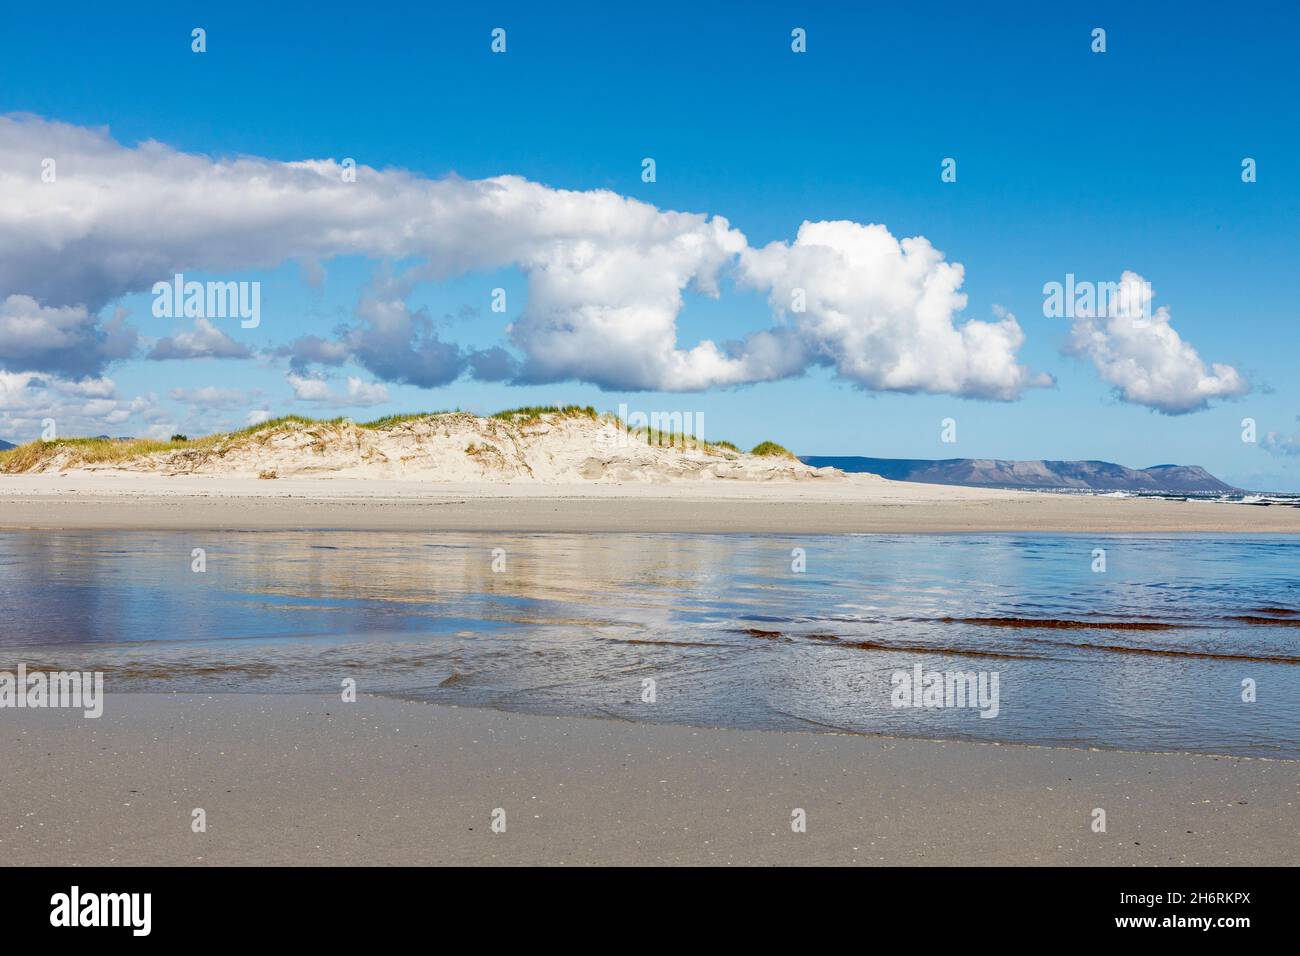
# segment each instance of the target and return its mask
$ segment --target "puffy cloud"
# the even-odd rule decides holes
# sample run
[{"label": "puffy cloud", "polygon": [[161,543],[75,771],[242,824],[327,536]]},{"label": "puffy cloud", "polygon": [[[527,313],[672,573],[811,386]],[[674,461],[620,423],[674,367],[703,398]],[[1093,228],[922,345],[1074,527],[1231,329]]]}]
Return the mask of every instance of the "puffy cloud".
[{"label": "puffy cloud", "polygon": [[121,434],[126,423],[158,423],[167,417],[165,411],[159,407],[155,396],[149,395],[126,399],[119,397],[113,381],[102,378],[72,381],[31,371],[19,372],[0,371],[0,434],[16,442],[35,440],[42,434],[44,419],[54,419],[58,435],[62,436],[93,435],[104,433]]},{"label": "puffy cloud", "polygon": [[577,379],[608,388],[692,390],[756,380],[742,357],[729,356],[708,339],[687,350],[677,346],[676,320],[686,288],[717,296],[720,269],[745,247],[745,239],[722,218],[662,212],[646,204],[603,193],[556,194],[552,216],[565,223],[589,222],[586,230],[556,229],[548,239],[523,250],[519,263],[528,276],[528,303],[521,318],[512,325],[509,337],[526,355],[519,377],[524,381],[543,382]]},{"label": "puffy cloud", "polygon": [[347,390],[348,404],[361,406],[381,404],[390,400],[387,388],[381,383],[366,383],[354,376],[349,376],[347,380]]},{"label": "puffy cloud", "polygon": [[293,389],[295,399],[301,401],[334,405],[367,406],[385,403],[390,399],[387,389],[382,383],[367,383],[354,376],[348,376],[346,394],[335,393],[326,378],[314,376],[304,376],[291,372],[285,377]]},{"label": "puffy cloud", "polygon": [[116,397],[116,384],[110,379],[101,377],[69,381],[54,379],[33,379],[33,383],[37,383],[41,387],[55,387],[61,394],[82,398],[107,399]]},{"label": "puffy cloud", "polygon": [[[341,165],[329,159],[287,163],[252,157],[217,160],[179,152],[152,140],[128,149],[105,132],[31,117],[0,117],[0,195],[0,290],[20,290],[54,306],[77,302],[96,309],[124,293],[145,289],[188,268],[215,271],[264,267],[288,260],[317,263],[344,254],[395,260],[419,255],[427,260],[430,278],[516,263],[531,269],[596,256],[592,244],[677,251],[677,257],[716,267],[728,256],[724,249],[709,247],[711,237],[728,235],[725,223],[700,215],[660,212],[652,206],[605,191],[579,192],[551,189],[511,175],[472,182],[453,177],[432,181],[404,171],[358,167],[356,183],[343,182]],[[40,184],[41,159],[49,155],[59,160],[57,183]]]},{"label": "puffy cloud", "polygon": [[347,332],[346,339],[352,359],[382,380],[431,388],[447,384],[459,377],[467,363],[459,346],[441,340],[431,320],[424,310],[411,311],[400,298],[365,296],[356,310],[361,324]]},{"label": "puffy cloud", "polygon": [[293,389],[295,399],[299,401],[316,402],[329,402],[332,397],[328,381],[321,377],[303,376],[291,372],[285,377]]},{"label": "puffy cloud", "polygon": [[499,347],[492,347],[487,349],[471,351],[468,360],[472,376],[481,381],[507,381],[518,375],[518,362],[510,353]]},{"label": "puffy cloud", "polygon": [[[297,261],[316,279],[327,260],[343,255],[419,263],[396,281],[379,283],[360,300],[355,322],[328,339],[308,335],[288,348],[292,368],[299,376],[311,366],[355,362],[382,380],[436,388],[464,374],[523,382],[585,381],[610,389],[696,390],[784,378],[821,364],[864,388],[947,393],[980,398],[1011,399],[1038,380],[1014,359],[1023,337],[1015,318],[960,323],[962,270],[921,238],[895,240],[884,227],[843,222],[803,224],[794,243],[755,249],[722,217],[664,210],[608,191],[557,190],[510,175],[469,182],[454,176],[434,181],[403,171],[358,167],[355,182],[344,182],[340,165],[330,159],[286,163],[253,157],[217,159],[182,153],[154,141],[123,147],[105,132],[27,117],[0,119],[0,295],[22,295],[46,308],[76,307],[89,317],[118,297],[188,270],[221,274]],[[518,267],[527,278],[528,302],[506,332],[520,359],[498,349],[475,351],[443,340],[427,314],[406,304],[414,283],[503,267]],[[715,297],[733,272],[744,284],[767,291],[780,322],[731,342],[678,343],[677,318],[688,290]],[[237,352],[198,326],[155,345],[155,358]],[[40,160],[47,155],[59,161],[57,183],[39,183]],[[807,311],[788,312],[793,288],[806,290]]]},{"label": "puffy cloud", "polygon": [[165,360],[207,358],[238,359],[250,358],[252,354],[247,346],[236,341],[205,318],[196,318],[193,329],[159,340],[145,356],[151,360]]},{"label": "puffy cloud", "polygon": [[0,370],[49,372],[68,377],[76,377],[99,374],[108,361],[128,357],[136,350],[137,334],[125,324],[125,313],[119,310],[112,320],[104,324],[82,305],[72,305],[55,307],[43,306],[29,295],[11,294],[0,300]]},{"label": "puffy cloud", "polygon": [[1119,287],[1142,301],[1121,303],[1116,309],[1094,310],[1093,314],[1075,314],[1066,353],[1089,359],[1103,380],[1111,385],[1122,400],[1152,408],[1169,416],[1204,410],[1212,399],[1239,396],[1250,392],[1250,385],[1233,366],[1213,362],[1208,369],[1195,348],[1174,330],[1167,305],[1151,311],[1151,286],[1138,274],[1125,270]]},{"label": "puffy cloud", "polygon": [[1300,455],[1300,433],[1287,434],[1269,431],[1260,442],[1260,446],[1271,453],[1277,455],[1290,457]]},{"label": "puffy cloud", "polygon": [[242,389],[206,386],[197,388],[174,388],[169,393],[169,398],[190,405],[217,408],[229,407],[246,404],[250,395]]},{"label": "puffy cloud", "polygon": [[249,406],[262,400],[261,389],[209,386],[172,388],[167,394],[167,398],[181,405],[180,414],[177,419],[169,423],[166,437],[174,432],[183,432],[190,435],[205,434],[229,430],[243,424],[242,418]]},{"label": "puffy cloud", "polygon": [[998,322],[969,321],[956,325],[957,314],[966,306],[966,296],[959,291],[965,275],[961,264],[950,263],[923,237],[896,239],[884,226],[837,222],[803,222],[793,244],[777,242],[741,253],[741,277],[746,284],[769,291],[769,303],[791,326],[809,361],[832,366],[840,377],[872,390],[944,393],[983,399],[1013,399],[1030,385],[1050,384],[1015,361],[1024,336],[1014,317],[1004,313]]},{"label": "puffy cloud", "polygon": [[[295,371],[302,372],[312,364],[339,366],[351,359],[351,349],[346,341],[324,339],[315,335],[300,337],[288,346],[277,349],[277,354],[290,357],[290,365]],[[346,335],[346,329],[339,333]]]}]

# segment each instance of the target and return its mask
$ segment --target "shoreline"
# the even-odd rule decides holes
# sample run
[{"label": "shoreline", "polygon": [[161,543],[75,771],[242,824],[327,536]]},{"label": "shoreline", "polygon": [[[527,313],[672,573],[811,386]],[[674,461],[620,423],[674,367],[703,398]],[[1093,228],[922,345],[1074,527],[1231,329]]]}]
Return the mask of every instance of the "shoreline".
[{"label": "shoreline", "polygon": [[566,485],[510,483],[447,484],[349,479],[304,478],[269,480],[96,474],[0,476],[0,530],[296,530],[550,532],[765,533],[775,534],[1011,532],[1152,534],[1190,532],[1234,534],[1300,534],[1300,508],[1008,491],[851,478],[781,482],[709,481]]},{"label": "shoreline", "polygon": [[[593,714],[589,713],[555,714],[521,708],[507,708],[489,704],[449,704],[436,702],[398,691],[380,691],[372,694],[375,699],[465,710],[483,710],[495,713],[516,715],[527,718],[609,721],[646,726],[672,727],[709,732],[716,731],[765,734],[801,734],[853,738],[894,743],[913,742],[940,745],[1025,748],[1030,749],[1157,756],[1176,756],[1226,760],[1257,761],[1295,765],[1300,772],[1300,756],[1265,756],[1257,754],[1237,754],[1207,750],[1152,749],[1144,747],[1125,747],[1091,744],[1046,743],[1034,740],[1001,740],[954,736],[949,737],[854,730],[804,719],[808,726],[797,729],[759,726],[739,726],[681,721],[644,721],[631,719],[615,713]],[[159,690],[130,692],[150,695],[211,696],[197,692]],[[313,696],[312,692],[304,692],[302,696]],[[267,691],[256,691],[249,694],[263,694]]]},{"label": "shoreline", "polygon": [[[67,711],[5,711],[0,760],[24,773],[6,775],[0,807],[0,849],[9,864],[189,865],[632,864],[699,865],[1232,865],[1295,864],[1299,763],[1292,761],[777,731],[728,730],[574,717],[547,717],[362,695],[354,705],[319,696],[111,694],[98,721]],[[506,811],[506,833],[492,833],[490,816],[498,807]],[[191,832],[192,809],[206,810],[207,833]],[[1091,831],[1093,809],[1107,810],[1107,832]],[[793,809],[806,810],[807,832],[791,832]]]}]

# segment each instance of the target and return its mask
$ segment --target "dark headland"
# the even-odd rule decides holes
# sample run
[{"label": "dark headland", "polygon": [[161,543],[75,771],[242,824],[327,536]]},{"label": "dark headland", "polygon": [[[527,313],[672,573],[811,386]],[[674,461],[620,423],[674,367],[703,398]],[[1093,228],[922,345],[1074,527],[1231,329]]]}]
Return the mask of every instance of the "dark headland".
[{"label": "dark headland", "polygon": [[1167,464],[1135,469],[1104,461],[1073,461],[969,459],[928,460],[875,458],[851,456],[808,456],[801,459],[806,463],[818,467],[830,466],[849,472],[869,472],[891,480],[994,488],[1196,493],[1241,493],[1237,489],[1218,479],[1201,467]]}]

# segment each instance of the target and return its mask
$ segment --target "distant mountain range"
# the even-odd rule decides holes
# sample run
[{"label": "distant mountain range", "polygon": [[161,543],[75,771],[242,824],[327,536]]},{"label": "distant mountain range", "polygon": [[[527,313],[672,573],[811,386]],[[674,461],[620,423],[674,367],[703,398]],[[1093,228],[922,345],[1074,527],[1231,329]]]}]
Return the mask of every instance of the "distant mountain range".
[{"label": "distant mountain range", "polygon": [[16,445],[0,439],[0,451],[10,450],[16,447]]},{"label": "distant mountain range", "polygon": [[1241,491],[1216,478],[1200,466],[1158,465],[1143,469],[1133,469],[1105,461],[1021,461],[978,459],[919,460],[858,457],[808,456],[801,459],[806,463],[818,467],[830,466],[849,472],[870,472],[892,480],[930,483],[1020,489],[1078,489],[1083,490],[1205,493],[1209,492],[1232,493]]}]

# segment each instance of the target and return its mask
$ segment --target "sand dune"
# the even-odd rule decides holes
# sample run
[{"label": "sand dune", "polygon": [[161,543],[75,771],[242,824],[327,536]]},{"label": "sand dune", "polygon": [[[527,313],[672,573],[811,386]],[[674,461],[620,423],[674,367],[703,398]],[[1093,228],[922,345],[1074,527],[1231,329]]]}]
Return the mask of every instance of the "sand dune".
[{"label": "sand dune", "polygon": [[668,482],[686,480],[792,481],[841,478],[838,469],[811,467],[786,454],[753,455],[721,445],[655,436],[629,431],[613,417],[590,414],[549,414],[505,419],[446,412],[396,421],[377,427],[344,422],[286,421],[258,430],[213,437],[166,450],[126,457],[102,457],[104,450],[73,443],[51,445],[6,469],[38,474],[107,472],[266,478],[321,476],[389,481],[586,483],[591,482]]}]

